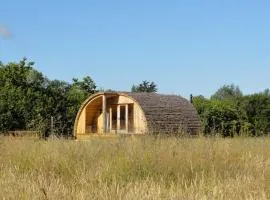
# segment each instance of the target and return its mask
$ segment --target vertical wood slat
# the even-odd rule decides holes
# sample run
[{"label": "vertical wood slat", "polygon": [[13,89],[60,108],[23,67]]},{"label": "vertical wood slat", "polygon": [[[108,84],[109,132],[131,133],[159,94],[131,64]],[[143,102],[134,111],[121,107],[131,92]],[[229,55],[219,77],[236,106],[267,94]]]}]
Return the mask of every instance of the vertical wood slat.
[{"label": "vertical wood slat", "polygon": [[106,125],[107,127],[107,123],[106,108],[106,97],[104,93],[103,97],[102,106],[103,121],[103,133],[106,133],[107,132],[106,127],[107,129]]},{"label": "vertical wood slat", "polygon": [[110,120],[109,125],[109,132],[112,132],[112,107],[110,107],[109,112],[109,122]]},{"label": "vertical wood slat", "polygon": [[109,124],[110,120],[109,116],[110,118],[109,113],[110,112],[106,112],[106,132],[108,133],[110,129]]},{"label": "vertical wood slat", "polygon": [[120,105],[117,105],[117,132],[120,131],[120,116],[121,118],[120,113]]},{"label": "vertical wood slat", "polygon": [[126,133],[128,133],[128,122],[129,124],[128,115],[128,104],[126,104],[125,107],[125,125]]}]

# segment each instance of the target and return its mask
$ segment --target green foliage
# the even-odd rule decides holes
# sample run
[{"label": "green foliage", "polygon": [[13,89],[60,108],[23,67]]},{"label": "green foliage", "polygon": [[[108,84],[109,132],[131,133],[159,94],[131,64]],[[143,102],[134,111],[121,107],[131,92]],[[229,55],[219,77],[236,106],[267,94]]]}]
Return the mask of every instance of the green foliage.
[{"label": "green foliage", "polygon": [[197,109],[202,121],[203,129],[204,133],[209,134],[216,134],[218,133],[224,136],[232,136],[239,128],[239,119],[238,112],[234,105],[233,106],[232,102],[226,101],[223,102],[218,100],[208,100],[204,98],[199,96],[194,98],[194,104]]},{"label": "green foliage", "polygon": [[257,136],[270,133],[270,97],[269,90],[266,90],[262,93],[244,96],[238,86],[231,85],[229,86],[224,86],[217,91],[211,98],[210,101],[202,96],[198,96],[193,98],[193,103],[197,110],[202,122],[202,127],[204,134],[208,135],[209,134],[218,133],[224,136],[244,135],[248,135]]},{"label": "green foliage", "polygon": [[81,89],[81,91],[87,92],[91,94],[95,93],[96,92],[96,88],[97,88],[94,81],[90,78],[92,77],[87,76],[85,77],[84,77],[82,81],[77,80],[79,79],[73,78],[73,86],[77,87],[77,88]]},{"label": "green foliage", "polygon": [[242,91],[238,88],[240,87],[233,85],[235,84],[230,84],[232,85],[225,85],[223,86],[219,89],[218,90],[215,94],[211,96],[211,99],[222,100],[230,99],[234,99],[234,98],[243,96]]},{"label": "green foliage", "polygon": [[33,120],[32,115],[33,110],[35,110],[40,97],[43,93],[43,90],[46,79],[39,72],[35,71],[32,67],[33,63],[27,63],[25,58],[18,63],[10,63],[5,66],[2,63],[0,70],[0,113],[1,117],[0,126],[0,131],[13,130],[18,129],[29,128],[30,122]]},{"label": "green foliage", "polygon": [[71,84],[63,81],[55,80],[50,81],[39,72],[33,68],[34,62],[27,62],[26,58],[17,63],[0,64],[0,132],[3,132],[15,130],[38,130],[44,135],[49,135],[50,123],[51,117],[53,117],[55,122],[55,134],[67,135],[72,133],[73,123],[80,105],[88,96],[96,91],[96,86],[93,80],[88,76],[79,81],[78,79],[74,79]]},{"label": "green foliage", "polygon": [[246,98],[247,98],[245,106],[247,114],[248,121],[251,125],[252,123],[251,130],[252,134],[255,135],[261,135],[266,133],[270,133],[270,96],[268,92],[263,92],[265,93],[261,93],[247,96]]},{"label": "green foliage", "polygon": [[[95,93],[98,90],[95,83],[88,75],[81,80],[74,78],[70,84],[64,81],[46,79],[44,75],[33,68],[34,62],[29,62],[24,57],[20,62],[4,64],[0,61],[0,133],[8,131],[19,130],[35,130],[39,131],[46,136],[50,134],[51,117],[53,117],[55,134],[62,135],[68,135],[72,133],[73,125],[77,112],[82,102],[91,94]],[[223,85],[210,99],[199,96],[193,97],[193,103],[196,108],[201,119],[203,133],[207,135],[215,133],[224,136],[232,136],[242,134],[256,136],[262,135],[270,133],[270,90],[268,89],[260,93],[244,96],[238,86],[232,85]],[[157,86],[154,82],[144,81],[140,84],[132,86],[132,92],[157,92]]]},{"label": "green foliage", "polygon": [[141,83],[137,85],[133,85],[131,89],[131,92],[146,92],[151,93],[156,92],[158,91],[157,86],[154,82],[150,82],[145,80],[146,81],[144,81]]},{"label": "green foliage", "polygon": [[236,131],[238,133],[237,128],[239,124],[239,119],[238,114],[236,109],[233,105],[228,102],[212,101],[210,107],[205,114],[206,119],[206,127],[205,131],[207,132],[214,133],[219,133],[223,135],[224,136],[232,136]]}]

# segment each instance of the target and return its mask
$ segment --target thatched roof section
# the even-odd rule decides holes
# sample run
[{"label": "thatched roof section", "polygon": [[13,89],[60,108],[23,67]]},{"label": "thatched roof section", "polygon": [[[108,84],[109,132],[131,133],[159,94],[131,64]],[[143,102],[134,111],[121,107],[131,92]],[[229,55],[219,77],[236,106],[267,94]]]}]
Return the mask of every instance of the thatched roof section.
[{"label": "thatched roof section", "polygon": [[156,133],[171,133],[182,132],[182,131],[194,134],[198,133],[200,128],[200,120],[196,110],[192,104],[187,100],[179,96],[175,95],[165,95],[153,93],[124,93],[126,94],[134,99],[139,103],[145,114],[148,126],[149,132]]}]

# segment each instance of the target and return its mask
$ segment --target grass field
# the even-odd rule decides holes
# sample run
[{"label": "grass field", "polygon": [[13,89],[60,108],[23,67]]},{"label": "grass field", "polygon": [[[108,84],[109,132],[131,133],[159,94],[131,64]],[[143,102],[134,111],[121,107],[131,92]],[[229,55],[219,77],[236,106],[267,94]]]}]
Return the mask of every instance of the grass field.
[{"label": "grass field", "polygon": [[18,139],[12,139],[8,137],[0,137],[0,199],[136,199],[270,199],[270,138],[236,138],[232,139],[210,138],[181,139],[173,138],[158,138],[146,137],[135,137],[107,139],[95,139],[88,141],[54,140],[45,141],[22,138]]}]

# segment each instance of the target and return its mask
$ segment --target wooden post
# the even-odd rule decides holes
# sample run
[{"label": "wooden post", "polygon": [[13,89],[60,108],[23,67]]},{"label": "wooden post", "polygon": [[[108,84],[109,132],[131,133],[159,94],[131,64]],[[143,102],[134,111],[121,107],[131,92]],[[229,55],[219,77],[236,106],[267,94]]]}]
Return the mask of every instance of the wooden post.
[{"label": "wooden post", "polygon": [[54,119],[52,115],[51,118],[51,136],[54,136]]},{"label": "wooden post", "polygon": [[120,131],[120,116],[121,118],[120,113],[120,105],[117,105],[117,132]]},{"label": "wooden post", "polygon": [[129,124],[128,115],[128,104],[126,104],[125,107],[125,125],[126,133],[128,133],[128,122]]},{"label": "wooden post", "polygon": [[102,108],[103,120],[103,133],[106,133],[108,131],[106,129],[107,123],[106,108],[106,97],[104,93],[103,98]]},{"label": "wooden post", "polygon": [[109,112],[106,112],[106,123],[107,121],[106,126],[106,132],[108,133],[110,129],[109,128],[109,124],[110,120],[109,116]]},{"label": "wooden post", "polygon": [[109,112],[109,131],[111,134],[112,130],[112,107],[110,107]]}]

